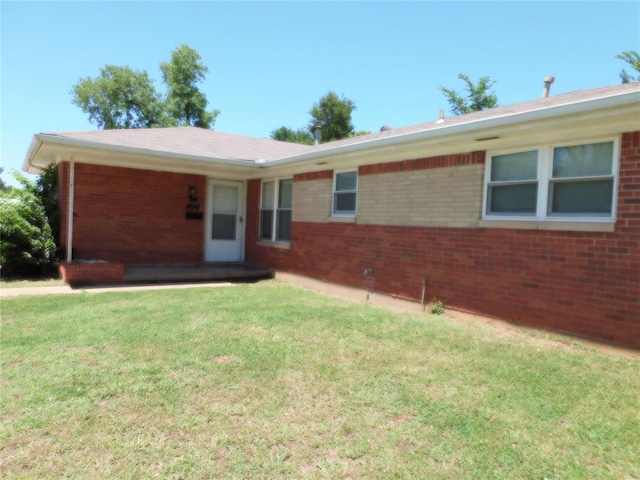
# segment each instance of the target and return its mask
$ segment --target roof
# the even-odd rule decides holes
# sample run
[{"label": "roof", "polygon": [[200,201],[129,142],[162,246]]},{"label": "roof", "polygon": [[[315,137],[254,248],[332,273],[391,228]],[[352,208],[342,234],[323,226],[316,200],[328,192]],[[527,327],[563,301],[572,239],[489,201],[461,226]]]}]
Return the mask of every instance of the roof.
[{"label": "roof", "polygon": [[405,127],[389,129],[374,133],[319,145],[315,150],[328,150],[343,146],[369,142],[384,138],[398,137],[418,133],[439,130],[445,130],[453,126],[482,122],[494,119],[514,117],[520,114],[548,110],[555,108],[577,104],[593,100],[606,99],[626,93],[640,92],[640,82],[626,84],[622,84],[556,95],[480,111],[446,118],[441,122],[434,120]]},{"label": "roof", "polygon": [[[604,124],[610,129],[615,128],[606,117],[608,111],[624,112],[624,126],[640,122],[640,83],[631,83],[566,93],[481,111],[378,132],[313,146],[290,143],[226,133],[193,127],[138,129],[45,133],[35,135],[23,166],[25,170],[33,172],[64,154],[88,149],[93,153],[130,155],[135,154],[157,159],[157,167],[185,169],[188,163],[193,171],[208,171],[214,166],[225,165],[229,168],[246,168],[315,162],[318,166],[347,154],[371,155],[389,148],[398,149],[408,149],[410,145],[428,141],[446,145],[456,144],[456,148],[477,148],[477,144],[461,144],[462,137],[471,135],[478,136],[478,132],[496,130],[502,134],[506,128],[514,128],[518,124],[532,125],[534,121],[543,120],[546,129],[555,129],[552,120],[581,116],[592,120],[590,128],[600,130]],[[93,162],[116,162],[84,157]],[[596,111],[604,112],[599,124]],[[154,164],[148,162],[139,164],[149,168]],[[122,164],[134,166],[128,160]]]},{"label": "roof", "polygon": [[46,136],[78,140],[82,140],[93,143],[118,146],[151,151],[174,153],[180,155],[188,155],[233,160],[254,160],[258,159],[271,160],[294,155],[310,151],[313,147],[298,144],[226,133],[195,127],[185,127],[140,129],[121,129],[90,131],[45,133],[40,135]]}]

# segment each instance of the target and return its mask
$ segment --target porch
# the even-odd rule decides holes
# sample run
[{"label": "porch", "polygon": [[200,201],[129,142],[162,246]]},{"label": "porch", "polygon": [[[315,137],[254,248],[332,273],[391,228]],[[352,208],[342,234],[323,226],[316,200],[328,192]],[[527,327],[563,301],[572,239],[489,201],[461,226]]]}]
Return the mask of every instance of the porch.
[{"label": "porch", "polygon": [[125,264],[117,262],[93,261],[77,261],[73,262],[62,262],[60,269],[61,275],[64,281],[69,284],[86,285],[129,283],[195,282],[212,281],[248,280],[273,278],[274,274],[273,270],[262,266],[247,263],[235,262],[180,263],[164,264]]},{"label": "porch", "polygon": [[262,266],[246,263],[208,262],[210,263],[166,264],[150,264],[124,265],[123,282],[131,283],[140,282],[182,282],[228,280],[245,280],[273,278],[274,272],[270,269]]}]

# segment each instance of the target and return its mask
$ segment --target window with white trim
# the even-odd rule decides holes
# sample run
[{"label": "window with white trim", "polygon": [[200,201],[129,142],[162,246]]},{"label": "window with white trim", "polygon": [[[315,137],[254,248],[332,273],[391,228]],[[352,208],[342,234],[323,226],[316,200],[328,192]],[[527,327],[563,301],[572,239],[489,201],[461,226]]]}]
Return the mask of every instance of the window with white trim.
[{"label": "window with white trim", "polygon": [[485,171],[484,219],[497,219],[581,221],[604,221],[613,219],[615,214],[615,191],[617,171],[618,139],[606,139],[587,143],[555,144],[529,150],[489,153]]},{"label": "window with white trim", "polygon": [[332,211],[334,216],[356,216],[358,177],[357,169],[350,171],[334,172],[333,204]]},{"label": "window with white trim", "polygon": [[260,240],[287,242],[291,240],[292,207],[293,189],[293,178],[285,179],[271,180],[262,182],[261,196],[260,221],[260,229],[259,236]]}]

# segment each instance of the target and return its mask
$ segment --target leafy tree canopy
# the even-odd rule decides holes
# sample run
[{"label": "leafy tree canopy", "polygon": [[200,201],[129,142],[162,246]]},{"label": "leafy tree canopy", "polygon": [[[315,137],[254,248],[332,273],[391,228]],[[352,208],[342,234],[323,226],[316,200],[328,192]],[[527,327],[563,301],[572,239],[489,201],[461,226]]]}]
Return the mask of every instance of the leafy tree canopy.
[{"label": "leafy tree canopy", "polygon": [[182,45],[171,53],[171,61],[162,63],[160,67],[163,75],[163,79],[168,89],[166,100],[166,108],[169,115],[179,126],[188,125],[205,128],[212,128],[219,113],[219,110],[206,111],[207,100],[204,94],[197,88],[197,83],[204,81],[208,69],[201,61],[200,55],[193,49],[186,45]]},{"label": "leafy tree canopy", "polygon": [[101,129],[132,128],[144,128],[189,125],[212,129],[219,111],[215,110],[207,111],[207,100],[204,94],[198,89],[197,84],[205,79],[207,69],[197,52],[185,44],[173,51],[170,62],[163,62],[160,66],[167,92],[164,97],[157,92],[153,81],[147,72],[135,70],[127,66],[106,65],[95,78],[86,77],[79,80],[72,88],[73,103],[89,115],[89,120]]},{"label": "leafy tree canopy", "polygon": [[293,143],[297,143],[301,144],[312,145],[316,142],[313,136],[308,130],[302,129],[294,130],[285,126],[283,126],[271,132],[271,138],[275,140]]},{"label": "leafy tree canopy", "polygon": [[100,70],[100,75],[95,78],[84,77],[73,88],[73,103],[78,106],[89,115],[89,120],[101,129],[132,128],[146,128],[170,125],[169,118],[165,115],[163,102],[160,95],[156,92],[153,82],[146,72],[133,70],[129,67],[107,65]]},{"label": "leafy tree canopy", "polygon": [[308,126],[309,130],[312,132],[318,124],[322,126],[321,133],[321,141],[326,142],[343,139],[353,136],[355,129],[351,117],[352,113],[356,108],[355,103],[344,96],[340,97],[335,93],[330,91],[325,95],[314,105],[310,111],[311,119]]},{"label": "leafy tree canopy", "polygon": [[[622,60],[628,63],[631,68],[635,69],[636,74],[640,74],[640,54],[635,51],[623,51],[623,52],[615,56],[615,58]],[[634,76],[629,74],[623,69],[620,74],[620,77],[623,83],[631,83],[640,81],[640,75]]]},{"label": "leafy tree canopy", "polygon": [[320,139],[322,143],[371,133],[367,131],[355,131],[351,118],[351,114],[356,108],[354,102],[343,96],[341,97],[330,91],[315,103],[309,113],[311,117],[307,127],[296,130],[283,126],[271,132],[271,138],[276,140],[311,145],[315,143],[315,130],[317,125],[321,125],[321,134]]},{"label": "leafy tree canopy", "polygon": [[490,77],[481,77],[476,85],[471,81],[467,75],[460,73],[457,77],[465,82],[466,97],[451,89],[441,86],[440,88],[450,105],[452,114],[457,115],[464,114],[491,108],[498,106],[498,99],[495,93],[489,91],[495,83]]}]

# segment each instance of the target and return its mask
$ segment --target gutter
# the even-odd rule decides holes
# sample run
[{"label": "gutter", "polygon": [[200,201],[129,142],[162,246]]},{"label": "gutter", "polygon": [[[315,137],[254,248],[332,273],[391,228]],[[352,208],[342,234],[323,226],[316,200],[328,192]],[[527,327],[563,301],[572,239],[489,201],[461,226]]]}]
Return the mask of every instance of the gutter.
[{"label": "gutter", "polygon": [[22,168],[23,171],[30,173],[29,170],[32,165],[32,161],[36,158],[39,153],[42,146],[43,146],[43,142],[38,139],[35,134],[25,157],[23,161]]}]

